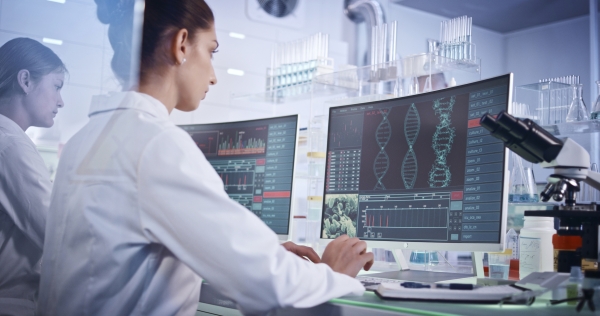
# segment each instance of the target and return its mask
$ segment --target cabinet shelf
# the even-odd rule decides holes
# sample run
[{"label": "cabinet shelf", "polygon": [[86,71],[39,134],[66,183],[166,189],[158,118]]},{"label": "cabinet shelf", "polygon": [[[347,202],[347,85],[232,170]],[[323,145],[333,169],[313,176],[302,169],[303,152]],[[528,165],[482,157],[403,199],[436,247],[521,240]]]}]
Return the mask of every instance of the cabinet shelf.
[{"label": "cabinet shelf", "polygon": [[600,132],[600,120],[588,120],[590,121],[573,122],[563,123],[543,126],[547,131],[556,136],[565,136],[577,134],[587,134],[596,133]]}]

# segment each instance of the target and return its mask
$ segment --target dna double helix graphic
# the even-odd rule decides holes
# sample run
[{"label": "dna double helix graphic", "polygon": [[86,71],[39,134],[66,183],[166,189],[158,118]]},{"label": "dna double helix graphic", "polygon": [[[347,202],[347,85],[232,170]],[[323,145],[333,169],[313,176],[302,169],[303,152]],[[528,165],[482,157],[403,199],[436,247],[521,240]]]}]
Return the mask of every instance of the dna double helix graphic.
[{"label": "dna double helix graphic", "polygon": [[412,189],[415,183],[418,170],[418,166],[416,156],[413,147],[419,133],[421,123],[419,114],[414,103],[410,107],[405,117],[404,126],[404,134],[409,147],[409,149],[404,157],[401,168],[401,175],[406,189]]},{"label": "dna double helix graphic", "polygon": [[391,137],[391,125],[388,119],[389,114],[392,109],[383,109],[378,111],[382,116],[382,121],[378,126],[376,130],[376,136],[375,134],[376,141],[380,150],[376,157],[374,161],[373,169],[377,180],[374,190],[385,190],[385,186],[382,182],[383,177],[385,176],[389,168],[389,157],[385,149]]},{"label": "dna double helix graphic", "polygon": [[435,156],[435,160],[431,170],[430,169],[428,182],[430,187],[434,188],[439,187],[446,187],[450,184],[451,178],[450,166],[447,163],[447,157],[451,150],[455,135],[455,128],[450,126],[451,124],[451,116],[456,97],[452,96],[449,101],[443,101],[445,98],[438,99],[434,101],[433,107],[435,115],[439,118],[440,122],[437,126],[432,141],[432,146]]}]

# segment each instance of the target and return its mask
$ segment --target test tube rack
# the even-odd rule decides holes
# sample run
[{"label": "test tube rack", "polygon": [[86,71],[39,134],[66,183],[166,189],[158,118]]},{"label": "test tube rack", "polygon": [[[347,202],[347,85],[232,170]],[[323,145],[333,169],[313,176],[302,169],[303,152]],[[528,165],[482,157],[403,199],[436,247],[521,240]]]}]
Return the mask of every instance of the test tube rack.
[{"label": "test tube rack", "polygon": [[442,21],[440,25],[440,43],[437,47],[436,54],[445,57],[466,62],[472,61],[475,62],[476,58],[476,51],[475,44],[472,43],[472,17],[462,16],[450,20]]},{"label": "test tube rack", "polygon": [[304,85],[307,91],[303,91],[303,89],[287,89],[288,93],[296,93],[300,94],[308,92],[310,87],[306,84],[312,82],[313,78],[320,75],[331,73],[334,71],[334,60],[328,57],[329,45],[329,38],[328,34],[318,33],[305,38],[290,42],[279,44],[273,50],[271,56],[271,66],[267,70],[266,90],[275,93],[275,91],[285,88]]},{"label": "test tube rack", "polygon": [[398,68],[396,62],[398,58],[397,53],[397,21],[393,21],[392,23],[373,26],[371,32],[371,45],[370,49],[371,63],[371,69],[370,82],[378,82],[382,80],[396,79]]}]

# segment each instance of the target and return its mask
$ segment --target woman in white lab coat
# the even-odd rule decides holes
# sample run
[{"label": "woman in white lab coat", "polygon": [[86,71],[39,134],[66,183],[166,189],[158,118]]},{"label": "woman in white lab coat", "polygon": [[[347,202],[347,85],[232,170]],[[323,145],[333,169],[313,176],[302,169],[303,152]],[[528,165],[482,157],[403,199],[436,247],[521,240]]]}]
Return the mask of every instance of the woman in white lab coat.
[{"label": "woman in white lab coat", "polygon": [[49,171],[33,143],[25,133],[30,126],[51,127],[55,116],[59,108],[64,107],[60,92],[64,80],[65,66],[58,56],[39,42],[26,38],[17,38],[9,41],[0,48],[0,315],[33,315],[40,277],[40,263],[44,238],[47,211],[49,206],[51,186]]},{"label": "woman in white lab coat", "polygon": [[[49,315],[195,315],[202,277],[237,303],[245,314],[259,314],[280,306],[309,307],[343,295],[363,293],[364,287],[354,277],[362,267],[369,268],[373,261],[373,253],[366,253],[366,244],[358,239],[343,236],[331,243],[325,251],[320,263],[315,264],[298,256],[308,256],[314,261],[320,260],[312,250],[289,243],[281,247],[276,235],[255,215],[227,196],[220,178],[189,136],[169,120],[169,113],[176,108],[183,111],[194,111],[216,80],[210,57],[218,48],[212,11],[202,0],[146,0],[145,5],[141,58],[140,83],[136,90],[95,99],[90,109],[90,121],[65,146],[58,169],[50,207],[43,262],[38,313]],[[117,19],[132,11],[132,1],[114,0],[97,0],[100,21],[110,24],[109,35],[115,54],[112,65],[117,75],[126,80],[129,72],[120,62],[128,63],[129,34],[118,27],[132,24]]]}]

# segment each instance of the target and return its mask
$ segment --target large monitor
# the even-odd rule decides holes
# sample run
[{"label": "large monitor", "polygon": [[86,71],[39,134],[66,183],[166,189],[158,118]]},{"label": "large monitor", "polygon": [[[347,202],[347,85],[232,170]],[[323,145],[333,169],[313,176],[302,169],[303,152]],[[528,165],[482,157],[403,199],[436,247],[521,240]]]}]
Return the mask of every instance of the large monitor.
[{"label": "large monitor", "polygon": [[291,233],[291,219],[292,191],[297,133],[298,115],[254,120],[209,124],[183,125],[179,126],[189,134],[222,179],[224,188],[230,197],[257,215],[283,240],[288,240]]},{"label": "large monitor", "polygon": [[484,113],[496,114],[503,110],[508,110],[512,87],[512,73],[504,76],[427,93],[380,101],[330,108],[321,241],[325,243],[342,234],[359,237],[371,247],[394,249],[402,248],[426,250],[483,251],[499,251],[504,249],[508,194],[507,151],[501,141],[491,136],[478,122]]}]

